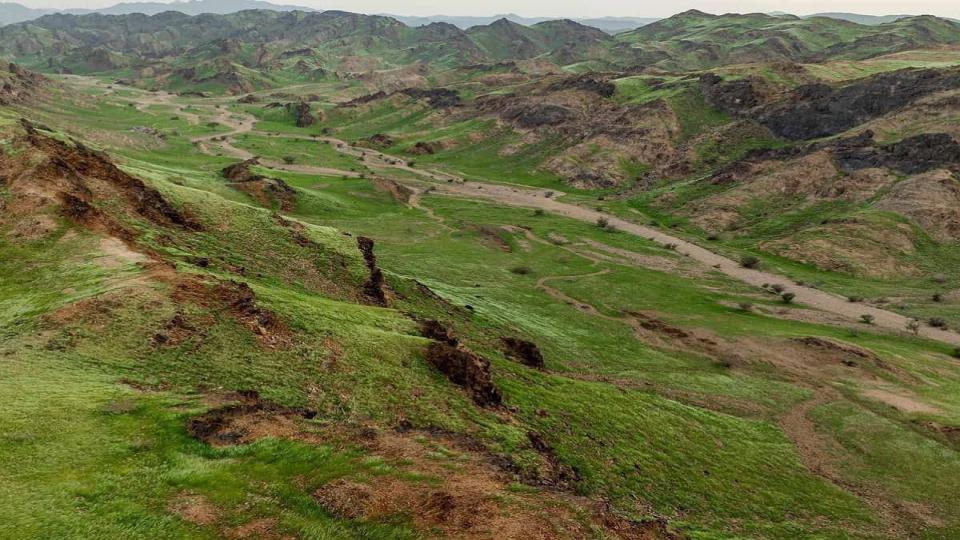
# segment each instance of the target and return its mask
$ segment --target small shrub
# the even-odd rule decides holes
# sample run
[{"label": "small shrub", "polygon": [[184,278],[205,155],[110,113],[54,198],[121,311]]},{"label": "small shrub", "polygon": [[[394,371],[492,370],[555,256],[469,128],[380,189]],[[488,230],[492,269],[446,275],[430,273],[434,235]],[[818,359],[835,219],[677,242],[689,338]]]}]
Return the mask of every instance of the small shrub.
[{"label": "small shrub", "polygon": [[752,303],[748,302],[742,302],[738,304],[738,306],[741,311],[748,312],[752,311],[754,307]]},{"label": "small shrub", "polygon": [[781,284],[772,284],[770,287],[775,293],[780,294],[784,292],[785,290],[785,286]]},{"label": "small shrub", "polygon": [[942,294],[940,293],[934,293],[931,298],[935,302],[942,302],[943,298]]},{"label": "small shrub", "polygon": [[760,260],[756,256],[750,255],[746,255],[741,257],[740,264],[742,267],[750,269],[755,269],[760,265]]},{"label": "small shrub", "polygon": [[851,295],[847,297],[848,301],[848,302],[855,303],[859,303],[863,301],[863,297]]},{"label": "small shrub", "polygon": [[932,327],[946,330],[948,327],[947,322],[943,318],[937,317],[933,317],[928,320],[928,325]]},{"label": "small shrub", "polygon": [[861,322],[865,324],[871,325],[875,322],[875,317],[871,314],[862,314],[860,318]]},{"label": "small shrub", "polygon": [[510,272],[517,275],[528,275],[532,273],[532,269],[526,266],[516,266],[518,267],[510,268]]},{"label": "small shrub", "polygon": [[533,213],[534,216],[539,217],[543,216],[545,213],[543,209],[538,209],[540,208],[536,209],[535,209]]},{"label": "small shrub", "polygon": [[952,354],[953,357],[956,358],[960,359],[960,347],[958,347],[953,349]]},{"label": "small shrub", "polygon": [[605,217],[599,217],[596,222],[596,225],[601,228],[606,229],[609,225],[609,220]]},{"label": "small shrub", "polygon": [[678,245],[679,244],[673,243],[668,243],[664,245],[665,248],[669,250],[674,251],[677,249]]},{"label": "small shrub", "polygon": [[795,298],[796,297],[795,293],[789,292],[785,292],[781,294],[781,300],[786,304],[791,304]]}]

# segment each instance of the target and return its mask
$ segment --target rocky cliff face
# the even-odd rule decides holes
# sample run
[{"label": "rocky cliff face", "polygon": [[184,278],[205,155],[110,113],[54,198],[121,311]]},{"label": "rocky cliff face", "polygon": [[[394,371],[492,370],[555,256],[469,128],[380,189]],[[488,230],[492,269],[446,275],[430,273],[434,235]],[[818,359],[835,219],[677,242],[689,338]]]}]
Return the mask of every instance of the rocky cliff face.
[{"label": "rocky cliff face", "polygon": [[713,106],[736,116],[753,119],[761,123],[778,136],[791,140],[807,140],[839,134],[854,127],[911,105],[924,98],[940,92],[960,89],[960,69],[908,69],[877,75],[842,86],[833,86],[821,83],[802,85],[783,95],[778,95],[762,87],[762,83],[752,79],[725,81],[712,74],[701,77],[701,86],[705,99]]}]

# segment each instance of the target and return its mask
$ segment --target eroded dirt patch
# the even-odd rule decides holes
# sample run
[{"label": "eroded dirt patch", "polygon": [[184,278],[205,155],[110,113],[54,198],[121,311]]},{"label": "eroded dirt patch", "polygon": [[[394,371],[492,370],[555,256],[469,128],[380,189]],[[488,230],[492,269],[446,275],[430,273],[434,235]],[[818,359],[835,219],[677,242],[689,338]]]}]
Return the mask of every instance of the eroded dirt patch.
[{"label": "eroded dirt patch", "polygon": [[[179,280],[173,292],[173,299],[178,302],[189,302],[218,311],[223,312],[239,322],[255,334],[261,343],[271,347],[284,346],[288,344],[292,334],[284,322],[275,313],[258,305],[253,291],[246,283],[234,281],[205,280],[197,276],[186,276]],[[178,322],[177,327],[186,328]]]},{"label": "eroded dirt patch", "polygon": [[[509,485],[517,480],[516,472],[485,452],[483,445],[470,437],[446,432],[408,429],[388,430],[369,425],[317,424],[305,421],[313,416],[311,411],[280,406],[261,400],[255,392],[232,394],[237,401],[212,410],[189,421],[187,429],[194,437],[216,446],[247,444],[265,437],[278,437],[310,443],[360,449],[386,460],[398,473],[372,476],[363,473],[334,480],[314,489],[313,495],[317,503],[341,518],[371,521],[408,522],[428,537],[483,539],[499,538],[526,539],[591,538],[601,536],[629,539],[679,539],[662,520],[636,521],[625,518],[606,503],[553,490],[537,491],[512,490]],[[238,528],[226,529],[227,537],[263,537],[256,534],[241,536],[245,530],[255,530],[267,537],[274,532],[275,522],[265,518]],[[219,512],[190,510],[191,514],[202,515],[203,523],[214,523]],[[530,440],[542,453],[551,454],[549,446],[533,433]],[[190,504],[202,508],[203,499],[189,499]]]},{"label": "eroded dirt patch", "polygon": [[241,402],[212,410],[189,421],[186,428],[190,435],[213,446],[245,444],[267,437],[292,438],[301,431],[295,421],[296,418],[313,418],[316,413],[307,409],[284,407],[262,400],[256,392],[245,392],[239,395]]}]

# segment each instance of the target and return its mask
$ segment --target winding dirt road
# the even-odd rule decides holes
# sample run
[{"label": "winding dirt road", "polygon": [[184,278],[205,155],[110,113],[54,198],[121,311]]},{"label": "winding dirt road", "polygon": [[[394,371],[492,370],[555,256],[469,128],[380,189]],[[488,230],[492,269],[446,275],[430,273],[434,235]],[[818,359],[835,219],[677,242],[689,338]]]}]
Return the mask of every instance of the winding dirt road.
[{"label": "winding dirt road", "polygon": [[[902,315],[868,305],[850,302],[839,296],[807,286],[793,285],[789,279],[781,275],[766,271],[744,268],[737,262],[690,242],[659,230],[624,220],[612,215],[573,204],[564,203],[547,196],[543,191],[527,190],[494,184],[474,182],[439,184],[433,193],[490,200],[507,205],[538,208],[551,213],[595,224],[600,218],[606,219],[609,224],[624,232],[652,240],[662,245],[676,245],[675,251],[735,279],[757,287],[767,284],[781,283],[787,286],[787,290],[796,294],[795,302],[855,320],[859,320],[864,313],[874,316],[874,326],[896,331],[905,331],[910,319]],[[945,330],[929,327],[921,327],[918,335],[953,345],[960,345],[960,334]]]},{"label": "winding dirt road", "polygon": [[[502,204],[543,210],[550,213],[586,222],[595,223],[602,218],[620,231],[648,239],[665,246],[674,246],[675,252],[730,277],[758,288],[765,284],[783,283],[795,295],[795,302],[857,321],[864,315],[873,316],[873,326],[897,332],[905,332],[911,319],[896,313],[868,305],[848,302],[845,298],[807,286],[795,285],[786,277],[767,271],[744,268],[738,262],[683,239],[653,228],[624,220],[616,216],[577,205],[556,200],[562,193],[543,191],[500,184],[466,181],[455,175],[435,170],[410,167],[406,160],[371,149],[354,147],[342,140],[331,137],[255,133],[267,136],[315,141],[332,145],[336,150],[357,157],[362,156],[371,165],[402,170],[415,174],[431,185],[433,194],[488,200]],[[255,157],[251,152],[232,146],[231,138],[240,134],[254,132],[256,120],[253,116],[234,113],[223,107],[216,109],[215,120],[230,128],[231,132],[194,138],[192,142],[203,152],[213,154],[208,145],[214,142],[232,156],[243,160]],[[262,165],[274,169],[311,174],[358,177],[359,173],[323,167],[282,163],[271,160],[261,160]],[[960,335],[951,331],[921,325],[918,331],[920,336],[960,347]],[[162,95],[147,99],[151,105],[159,101],[169,105],[169,97]],[[418,190],[422,189],[422,182],[396,178],[396,182],[417,184],[409,187]]]}]

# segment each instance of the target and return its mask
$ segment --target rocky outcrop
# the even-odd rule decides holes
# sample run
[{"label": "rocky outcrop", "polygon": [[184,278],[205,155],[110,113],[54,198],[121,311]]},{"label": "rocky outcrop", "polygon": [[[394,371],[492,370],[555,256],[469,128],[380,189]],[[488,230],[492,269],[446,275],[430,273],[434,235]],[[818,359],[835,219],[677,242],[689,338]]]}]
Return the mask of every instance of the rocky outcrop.
[{"label": "rocky outcrop", "polygon": [[835,152],[835,158],[842,169],[846,171],[883,167],[907,174],[916,174],[938,169],[947,169],[960,171],[960,144],[949,135],[942,133],[926,133],[907,138],[899,142],[883,146],[840,147]]},{"label": "rocky outcrop", "polygon": [[375,148],[387,148],[394,145],[396,141],[393,137],[382,133],[377,133],[365,139],[358,141],[358,144]]},{"label": "rocky outcrop", "polygon": [[426,100],[429,105],[434,108],[442,108],[455,107],[460,105],[462,101],[459,95],[456,91],[445,88],[419,89],[421,88],[407,88],[399,91],[400,93],[417,100]]},{"label": "rocky outcrop", "polygon": [[811,84],[798,87],[783,101],[764,108],[754,116],[777,135],[790,140],[805,140],[837,134],[911,104],[924,97],[937,92],[960,89],[960,69],[907,69],[882,74],[838,88],[823,84]]},{"label": "rocky outcrop", "polygon": [[386,92],[382,91],[379,91],[374,93],[363,95],[340,104],[339,107],[353,107],[362,105],[386,98],[387,96]]},{"label": "rocky outcrop", "polygon": [[702,94],[707,104],[720,110],[736,114],[742,114],[761,104],[762,99],[760,93],[757,89],[755,80],[751,78],[739,79],[731,81],[724,81],[719,75],[708,73],[700,77],[699,86]]},{"label": "rocky outcrop", "polygon": [[505,120],[515,123],[519,128],[530,129],[548,126],[556,126],[575,119],[576,115],[571,109],[557,104],[529,102],[523,101],[509,105],[501,110],[499,116]]},{"label": "rocky outcrop", "polygon": [[38,73],[23,68],[14,63],[10,63],[7,67],[6,71],[0,70],[0,106],[8,106],[16,104],[28,104],[43,96],[52,83],[49,79]]},{"label": "rocky outcrop", "polygon": [[547,92],[556,92],[570,90],[575,90],[593,93],[605,98],[612,97],[616,90],[616,86],[612,82],[588,75],[583,75],[564,79],[560,81],[553,83],[546,88]]},{"label": "rocky outcrop", "polygon": [[305,101],[301,101],[296,103],[290,103],[286,105],[287,112],[294,116],[296,126],[302,128],[309,127],[315,124],[317,120],[311,112],[311,105]]}]

